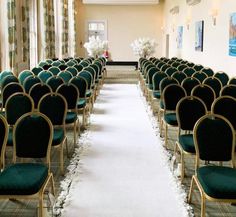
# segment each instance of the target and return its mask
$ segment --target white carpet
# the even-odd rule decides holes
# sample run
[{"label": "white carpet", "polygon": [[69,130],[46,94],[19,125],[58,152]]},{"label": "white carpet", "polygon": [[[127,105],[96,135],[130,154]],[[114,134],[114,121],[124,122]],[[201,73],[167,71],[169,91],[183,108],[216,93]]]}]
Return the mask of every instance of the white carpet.
[{"label": "white carpet", "polygon": [[183,217],[188,215],[181,196],[178,191],[171,173],[168,168],[164,159],[160,138],[156,136],[142,100],[137,85],[125,84],[105,84],[98,99],[94,109],[94,114],[91,118],[91,126],[89,136],[89,145],[83,148],[80,158],[79,174],[77,178],[73,180],[69,196],[66,200],[62,214],[65,217]]}]

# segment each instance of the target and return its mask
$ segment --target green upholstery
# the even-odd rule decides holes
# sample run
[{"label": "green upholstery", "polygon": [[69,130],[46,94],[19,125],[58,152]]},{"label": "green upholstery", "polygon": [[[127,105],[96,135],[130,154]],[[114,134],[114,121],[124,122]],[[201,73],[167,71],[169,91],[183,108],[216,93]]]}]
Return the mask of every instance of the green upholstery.
[{"label": "green upholstery", "polygon": [[71,61],[66,62],[66,65],[71,67],[75,65],[75,62],[73,60],[69,60]]},{"label": "green upholstery", "polygon": [[209,196],[220,199],[235,199],[236,197],[236,169],[231,168],[227,167],[211,166],[206,166],[199,168],[197,171],[197,177],[203,189]]},{"label": "green upholstery", "polygon": [[17,77],[13,75],[9,75],[5,77],[1,82],[1,87],[2,89],[7,85],[10,83],[15,82],[15,83],[19,83],[19,81]]},{"label": "green upholstery", "polygon": [[185,135],[180,135],[179,138],[179,143],[184,151],[185,151],[189,153],[195,153],[195,148],[193,139],[193,135],[191,134],[183,134]]},{"label": "green upholstery", "polygon": [[77,88],[79,92],[79,97],[84,98],[86,97],[87,86],[87,82],[86,81],[83,77],[77,76],[75,77],[74,77],[70,80],[69,84],[70,83],[74,84]]},{"label": "green upholstery", "polygon": [[91,90],[87,90],[86,93],[86,97],[90,97],[92,95],[92,91]]},{"label": "green upholstery", "polygon": [[74,67],[67,67],[66,70],[70,72],[73,76],[77,76],[78,72],[76,68]]},{"label": "green upholstery", "polygon": [[206,78],[203,82],[203,84],[206,84],[210,86],[215,92],[216,97],[218,97],[222,87],[222,85],[219,79],[214,77],[210,77]]},{"label": "green upholstery", "polygon": [[6,71],[2,71],[0,74],[0,83],[2,83],[3,79],[8,76],[10,75],[14,75],[12,74],[14,73],[8,70],[4,70]]},{"label": "green upholstery", "polygon": [[58,67],[54,66],[51,67],[47,70],[49,71],[54,75],[56,75],[60,73],[60,69]]},{"label": "green upholstery", "polygon": [[45,71],[41,71],[38,75],[38,76],[43,83],[47,83],[46,82],[49,78],[53,76],[53,75],[50,71],[44,70]]},{"label": "green upholstery", "polygon": [[80,72],[79,73],[78,75],[86,80],[87,84],[87,89],[90,90],[91,88],[92,82],[93,84],[93,79],[92,75],[88,72],[84,70]]},{"label": "green upholstery", "polygon": [[172,76],[172,74],[173,74],[177,71],[179,71],[177,69],[173,67],[170,67],[166,69],[165,72],[168,76]]},{"label": "green upholstery", "polygon": [[53,66],[59,67],[62,63],[58,60],[57,60],[53,62],[52,65]]},{"label": "green upholstery", "polygon": [[196,72],[191,76],[195,78],[196,78],[202,83],[204,79],[208,78],[207,77],[207,74],[206,74],[202,72]]},{"label": "green upholstery", "polygon": [[65,120],[66,124],[73,123],[77,120],[77,113],[73,112],[67,112],[66,117],[66,122]]},{"label": "green upholstery", "polygon": [[148,89],[153,90],[153,84],[149,84],[148,87]]},{"label": "green upholstery", "polygon": [[33,73],[29,70],[25,70],[21,72],[18,77],[20,83],[23,85],[25,79],[29,76],[33,75]]},{"label": "green upholstery", "polygon": [[161,95],[160,91],[154,91],[153,94],[154,98],[160,99]]},{"label": "green upholstery", "polygon": [[41,61],[38,65],[38,66],[43,68],[44,65],[48,65],[49,64],[45,61]]},{"label": "green upholstery", "polygon": [[185,89],[188,96],[191,95],[191,92],[194,87],[200,84],[200,81],[197,79],[192,77],[188,77],[182,81],[181,86]]},{"label": "green upholstery", "polygon": [[69,71],[62,71],[57,75],[62,78],[65,83],[68,83],[73,76]]},{"label": "green upholstery", "polygon": [[37,193],[40,189],[44,183],[48,175],[48,168],[44,165],[38,164],[26,163],[24,164],[16,164],[12,165],[7,168],[1,173],[0,174],[0,195],[31,195]]},{"label": "green upholstery", "polygon": [[188,77],[191,77],[196,71],[192,68],[188,67],[189,68],[185,68],[182,72]]},{"label": "green upholstery", "polygon": [[9,146],[13,146],[13,129],[14,128],[10,127],[8,132],[7,145]]},{"label": "green upholstery", "polygon": [[64,80],[60,77],[56,76],[52,76],[54,77],[50,77],[47,81],[46,84],[50,86],[53,92],[55,92],[60,85],[64,84]]},{"label": "green upholstery", "polygon": [[220,95],[223,96],[231,96],[235,98],[236,98],[236,85],[228,85],[224,86],[221,90]]},{"label": "green upholstery", "polygon": [[78,104],[77,102],[77,107],[78,109],[83,108],[86,106],[86,100],[84,99],[79,99]]},{"label": "green upholstery", "polygon": [[163,109],[164,109],[164,104],[163,100],[160,100],[160,108]]},{"label": "green upholstery", "polygon": [[41,67],[35,67],[31,69],[33,70],[32,71],[34,75],[38,75],[42,70],[43,72],[43,68]]},{"label": "green upholstery", "polygon": [[26,78],[23,84],[24,88],[26,93],[29,93],[30,88],[35,84],[37,83],[41,83],[40,77],[39,79],[37,76],[30,76]]},{"label": "green upholstery", "polygon": [[177,126],[178,125],[177,118],[175,113],[168,113],[164,115],[164,119],[166,123],[173,126]]},{"label": "green upholstery", "polygon": [[52,146],[55,146],[61,144],[64,138],[65,138],[65,134],[63,129],[61,128],[54,128],[53,133],[53,137]]},{"label": "green upholstery", "polygon": [[197,71],[201,71],[204,67],[202,65],[198,64],[196,65],[195,66],[194,64],[193,69]]},{"label": "green upholstery", "polygon": [[77,70],[78,72],[82,71],[84,67],[81,65],[79,64],[74,66]]},{"label": "green upholstery", "polygon": [[183,64],[182,64],[178,66],[177,69],[177,70],[182,72],[184,69],[188,67],[187,65]]},{"label": "green upholstery", "polygon": [[[203,72],[209,76],[213,76],[214,75],[214,71],[212,69],[208,68],[203,68],[202,67],[201,72]],[[198,71],[201,71],[199,70],[195,69]]]},{"label": "green upholstery", "polygon": [[153,86],[153,90],[155,91],[160,89],[160,83],[163,79],[167,77],[167,74],[160,72],[158,72],[153,75],[153,80],[152,82]]},{"label": "green upholstery", "polygon": [[221,82],[222,84],[222,86],[228,85],[227,84],[229,80],[229,79],[228,75],[224,72],[218,72],[216,73],[215,73],[214,77],[218,78]]},{"label": "green upholstery", "polygon": [[185,74],[181,72],[177,72],[179,71],[175,72],[171,75],[171,76],[176,79],[179,83],[180,85],[182,81],[187,77],[186,74]]}]

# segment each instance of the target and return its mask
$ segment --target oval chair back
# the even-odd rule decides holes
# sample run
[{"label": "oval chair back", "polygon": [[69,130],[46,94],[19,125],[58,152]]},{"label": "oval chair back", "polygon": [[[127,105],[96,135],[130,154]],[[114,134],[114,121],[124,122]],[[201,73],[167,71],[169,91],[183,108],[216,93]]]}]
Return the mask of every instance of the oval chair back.
[{"label": "oval chair back", "polygon": [[74,66],[76,68],[78,72],[82,71],[84,67],[82,65],[78,64]]},{"label": "oval chair back", "polygon": [[178,84],[178,81],[177,80],[173,78],[168,76],[168,77],[165,78],[161,80],[160,84],[159,85],[160,94],[162,95],[163,92],[165,88],[166,87],[171,84]]},{"label": "oval chair back", "polygon": [[79,92],[79,97],[82,98],[86,98],[87,86],[88,86],[86,81],[83,77],[77,76],[75,77],[74,77],[70,80],[69,84],[70,83],[74,84],[77,88]]},{"label": "oval chair back", "polygon": [[14,125],[19,118],[24,114],[30,112],[32,112],[34,108],[34,103],[32,99],[28,94],[24,93],[16,93],[12,95],[7,99],[5,107],[6,114],[6,118],[9,125]]},{"label": "oval chair back", "polygon": [[3,88],[1,98],[2,96],[2,108],[5,108],[5,105],[8,98],[15,93],[22,92],[24,92],[24,89],[22,85],[18,83],[14,82],[10,83]]},{"label": "oval chair back", "polygon": [[52,91],[52,92],[56,92],[57,88],[61,85],[65,83],[63,79],[61,77],[57,76],[53,76],[51,77],[47,80],[46,84],[51,87]]},{"label": "oval chair back", "polygon": [[19,81],[17,77],[13,75],[9,75],[7,76],[3,79],[1,83],[1,87],[2,89],[8,84],[14,82],[15,83],[19,83]]},{"label": "oval chair back", "polygon": [[195,69],[189,67],[185,68],[182,72],[185,74],[186,74],[187,77],[191,77],[196,71]]},{"label": "oval chair back", "polygon": [[228,82],[228,84],[231,84],[236,85],[236,77],[232,77]]},{"label": "oval chair back", "polygon": [[210,86],[215,92],[216,97],[218,97],[222,87],[222,84],[220,80],[216,77],[210,77],[206,78],[203,82],[203,84],[206,84]]},{"label": "oval chair back", "polygon": [[173,72],[175,73],[171,75],[171,77],[176,79],[179,83],[180,84],[181,84],[183,80],[187,77],[186,74],[183,73],[183,72],[175,71],[177,72]]},{"label": "oval chair back", "polygon": [[160,87],[160,83],[162,80],[163,79],[169,76],[166,75],[168,74],[163,73],[159,71],[160,72],[155,73],[153,76],[152,82],[153,86],[153,91],[157,91],[161,89],[159,89]]},{"label": "oval chair back", "polygon": [[228,119],[231,123],[236,131],[236,117],[235,113],[236,109],[236,99],[230,96],[221,96],[216,99],[212,105],[212,113],[221,115]]},{"label": "oval chair back", "polygon": [[180,64],[177,68],[177,70],[182,72],[182,71],[188,67],[188,66],[184,64]]},{"label": "oval chair back", "polygon": [[197,79],[192,77],[188,77],[182,81],[181,86],[185,89],[188,96],[191,95],[191,92],[194,87],[200,84],[200,81]]},{"label": "oval chair back", "polygon": [[214,75],[214,71],[210,68],[203,68],[200,70],[198,70],[205,73],[205,75],[206,73],[208,77],[209,77]]},{"label": "oval chair back", "polygon": [[235,98],[236,100],[236,85],[228,84],[230,85],[226,85],[221,89],[220,94],[220,96],[231,96]]},{"label": "oval chair back", "polygon": [[203,65],[197,64],[192,67],[195,71],[200,71],[205,67],[201,66]]},{"label": "oval chair back", "polygon": [[177,68],[173,67],[170,67],[166,69],[165,72],[168,76],[172,76],[174,73],[178,71]]},{"label": "oval chair back", "polygon": [[30,88],[29,93],[29,94],[32,98],[34,102],[34,108],[37,109],[38,105],[39,102],[42,97],[47,94],[52,92],[52,89],[48,85],[40,83],[38,83],[34,85]]},{"label": "oval chair back", "polygon": [[41,67],[36,67],[32,68],[31,72],[32,71],[34,75],[38,75],[42,70],[43,72],[43,68]]},{"label": "oval chair back", "polygon": [[67,66],[66,71],[68,71],[74,76],[72,77],[77,76],[78,72],[78,70],[74,67],[68,67]]},{"label": "oval chair back", "polygon": [[61,71],[58,75],[58,77],[61,77],[65,83],[68,83],[73,76],[69,71]]},{"label": "oval chair back", "polygon": [[47,83],[46,82],[49,78],[53,76],[53,75],[50,71],[46,70],[42,71],[38,74],[38,76],[43,83]]},{"label": "oval chair back", "polygon": [[35,76],[30,76],[26,78],[23,84],[23,86],[25,90],[26,94],[27,92],[28,94],[30,89],[34,84],[41,83],[41,81],[39,77]]},{"label": "oval chair back", "polygon": [[59,74],[61,70],[57,67],[55,66],[53,66],[49,68],[48,71],[49,71],[54,75],[55,75]]},{"label": "oval chair back", "polygon": [[84,70],[80,72],[79,72],[78,76],[84,78],[86,80],[87,84],[87,90],[91,90],[92,85],[93,83],[93,79],[92,75],[88,72]]},{"label": "oval chair back", "polygon": [[21,85],[22,83],[22,86],[26,78],[34,74],[33,73],[33,72],[29,70],[25,70],[21,72],[20,73],[18,76],[18,78]]},{"label": "oval chair back", "polygon": [[196,86],[192,89],[191,96],[195,96],[201,99],[205,104],[207,108],[207,111],[210,112],[211,110],[212,103],[213,103],[216,97],[215,98],[215,93],[213,89],[209,86],[205,84],[201,84]]},{"label": "oval chair back", "polygon": [[229,80],[229,76],[224,72],[216,72],[214,75],[214,77],[218,78],[221,82],[222,84],[222,86],[228,85],[227,84]]},{"label": "oval chair back", "polygon": [[197,71],[199,72],[196,72],[191,76],[199,80],[201,84],[203,81],[203,80],[207,78],[209,76],[203,72],[199,71],[201,72]]}]

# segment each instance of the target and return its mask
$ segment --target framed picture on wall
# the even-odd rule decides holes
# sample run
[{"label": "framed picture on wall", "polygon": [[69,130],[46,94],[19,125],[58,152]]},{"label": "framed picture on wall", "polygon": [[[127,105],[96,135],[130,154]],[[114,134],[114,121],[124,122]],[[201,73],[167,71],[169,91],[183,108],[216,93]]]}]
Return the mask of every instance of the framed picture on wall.
[{"label": "framed picture on wall", "polygon": [[204,27],[204,21],[199,21],[195,23],[195,50],[197,51],[201,51],[202,53],[203,49],[203,43]]},{"label": "framed picture on wall", "polygon": [[183,26],[178,26],[177,31],[177,47],[178,49],[182,49],[183,37]]},{"label": "framed picture on wall", "polygon": [[229,33],[229,55],[232,56],[236,56],[236,13],[232,13],[231,15],[230,13],[230,18]]}]

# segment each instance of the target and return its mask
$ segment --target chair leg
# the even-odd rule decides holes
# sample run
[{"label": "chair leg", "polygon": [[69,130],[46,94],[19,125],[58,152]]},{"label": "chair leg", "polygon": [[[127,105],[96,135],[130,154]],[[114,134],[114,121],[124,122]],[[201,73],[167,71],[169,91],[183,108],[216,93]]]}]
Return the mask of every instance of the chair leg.
[{"label": "chair leg", "polygon": [[38,216],[39,217],[43,217],[44,216],[43,209],[43,193],[40,193],[39,200]]},{"label": "chair leg", "polygon": [[55,196],[55,188],[54,181],[53,174],[51,174],[51,190],[53,195]]},{"label": "chair leg", "polygon": [[74,135],[74,147],[75,149],[77,136],[76,134],[77,122],[76,120],[74,123],[74,128],[73,126],[74,133],[73,131]]},{"label": "chair leg", "polygon": [[64,165],[63,152],[63,141],[62,144],[60,146],[60,169],[61,175],[64,175]]},{"label": "chair leg", "polygon": [[165,124],[165,146],[167,149],[168,136],[168,124]]},{"label": "chair leg", "polygon": [[180,152],[181,158],[181,182],[182,184],[185,174],[184,160],[184,154],[181,150]]},{"label": "chair leg", "polygon": [[205,210],[206,212],[205,208],[206,206],[205,201],[205,197],[201,192],[201,217],[205,217]]},{"label": "chair leg", "polygon": [[195,179],[194,181],[194,176],[192,176],[191,185],[190,184],[190,189],[188,197],[188,203],[191,203],[192,195],[192,193],[194,185]]}]

